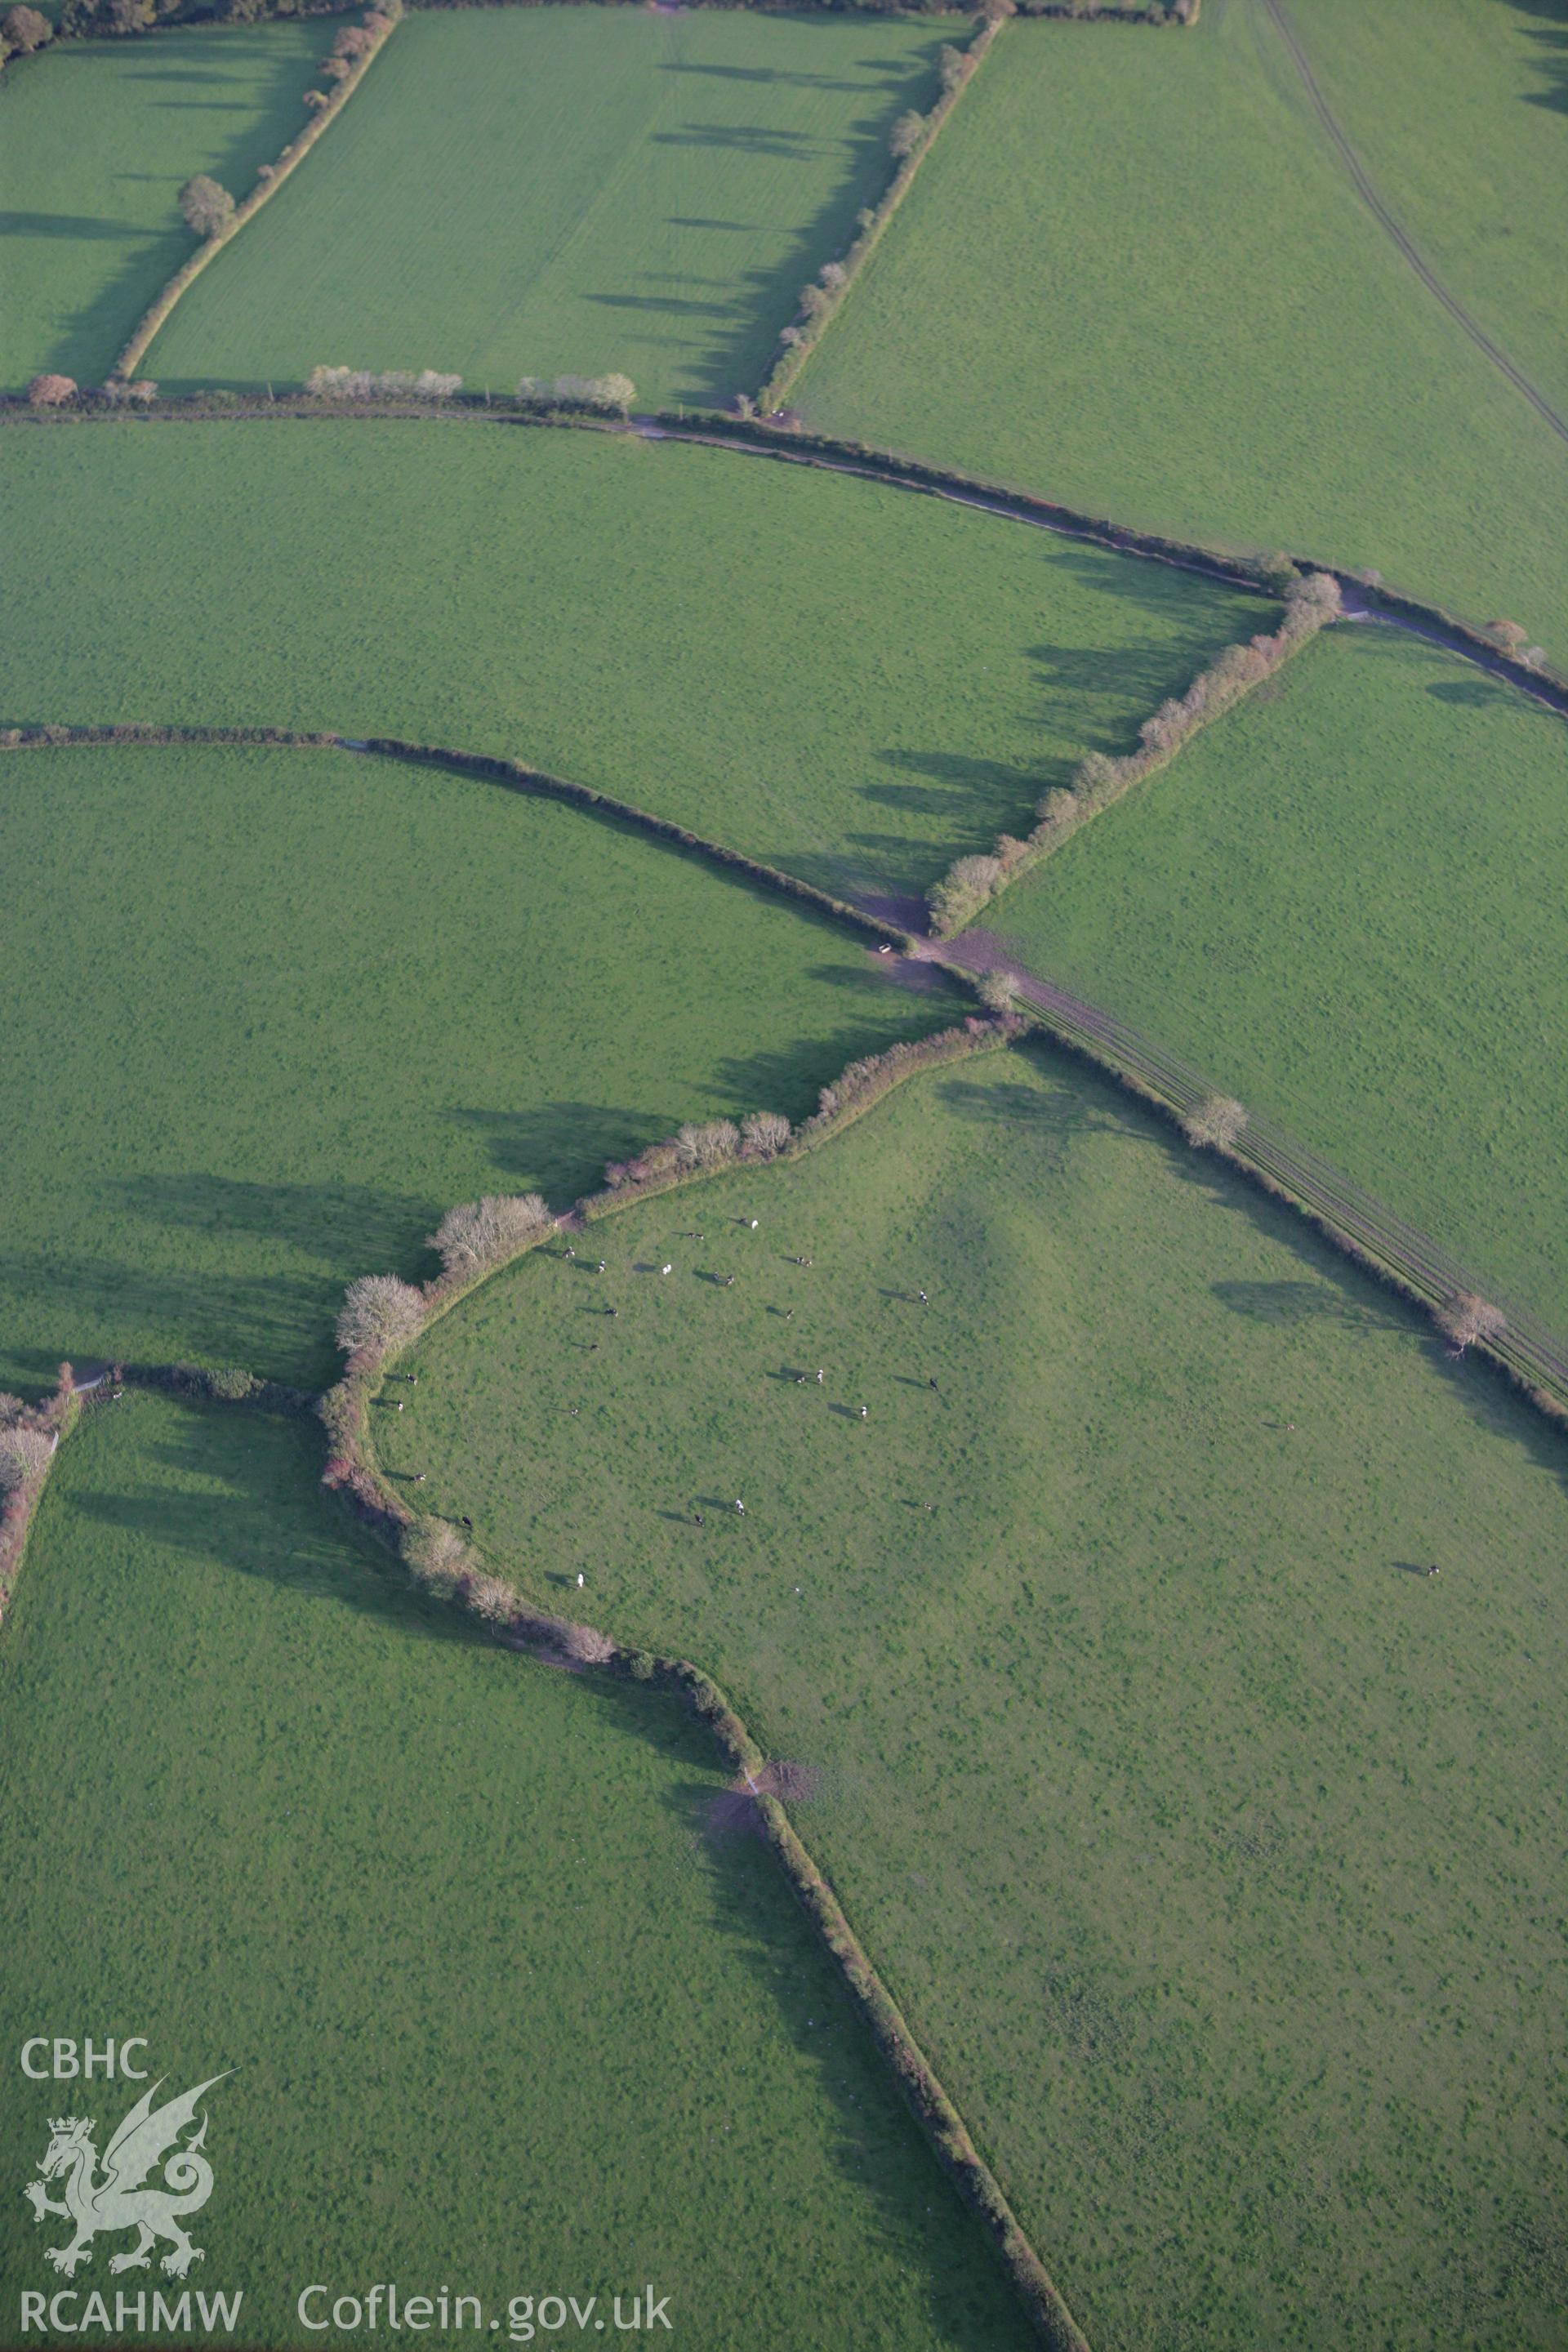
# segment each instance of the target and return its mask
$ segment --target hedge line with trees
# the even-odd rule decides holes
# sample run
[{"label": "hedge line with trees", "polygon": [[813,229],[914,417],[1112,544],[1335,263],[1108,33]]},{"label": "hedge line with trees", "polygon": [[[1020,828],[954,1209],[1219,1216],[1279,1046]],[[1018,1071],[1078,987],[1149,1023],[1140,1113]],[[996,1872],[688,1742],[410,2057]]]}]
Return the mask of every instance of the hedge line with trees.
[{"label": "hedge line with trees", "polygon": [[753,1786],[765,1760],[723,1690],[696,1664],[622,1647],[604,1630],[535,1607],[488,1567],[460,1528],[413,1510],[380,1473],[370,1432],[369,1399],[393,1360],[465,1291],[547,1236],[673,1184],[699,1181],[738,1163],[792,1158],[826,1139],[915,1071],[1009,1044],[1026,1025],[1011,1015],[963,1025],[852,1065],[821,1093],[818,1112],[795,1131],[780,1114],[755,1112],[738,1128],[727,1119],[689,1125],[633,1162],[611,1166],[609,1190],[557,1220],[539,1195],[488,1199],[447,1212],[431,1238],[445,1272],[420,1288],[391,1275],[362,1276],[348,1286],[335,1332],[346,1358],[344,1379],[319,1402],[331,1451],[322,1476],[397,1553],[415,1585],[432,1599],[461,1607],[501,1641],[556,1664],[605,1670],[624,1679],[658,1684],[680,1698],[708,1727],[751,1790],[763,1832],[862,2010],[928,2139],[989,2232],[1043,2341],[1056,2352],[1089,2352],[1086,2342],[935,2074],[777,1799]]},{"label": "hedge line with trees", "polygon": [[[1321,1179],[1304,1173],[1287,1143],[1255,1122],[1245,1105],[1205,1086],[1122,1029],[1068,998],[1047,1004],[1028,994],[1026,976],[1003,970],[978,972],[944,962],[942,969],[969,981],[986,1005],[998,1012],[1024,1006],[1024,1024],[1037,1028],[1174,1124],[1194,1149],[1210,1150],[1267,1195],[1289,1207],[1359,1268],[1430,1318],[1457,1358],[1475,1348],[1547,1420],[1568,1430],[1568,1362],[1554,1343],[1480,1295],[1439,1259],[1424,1235],[1380,1235],[1363,1206],[1358,1217],[1340,1211]],[[1544,1382],[1557,1381],[1561,1393]]]},{"label": "hedge line with trees", "polygon": [[[404,14],[404,0],[376,0],[359,25],[341,27],[321,68],[331,89],[306,92],[305,104],[313,110],[301,133],[283,149],[276,163],[261,165],[254,189],[237,205],[228,192],[205,173],[197,175],[180,191],[181,213],[202,240],[195,252],[171,278],[144,314],[116,362],[114,383],[119,389],[129,385],[151,344],[182,296],[229,238],[238,232],[291,173],[350,98]],[[110,5],[129,5],[129,0],[110,0]]]},{"label": "hedge line with trees", "polygon": [[879,204],[858,214],[857,236],[841,260],[828,261],[803,292],[796,319],[782,331],[780,352],[754,403],[743,399],[740,412],[770,415],[782,409],[790,390],[899,208],[927,153],[971,78],[989,50],[1007,16],[1016,13],[1016,0],[985,0],[984,14],[965,48],[945,44],[940,53],[941,92],[929,115],[909,110],[894,123],[889,142],[897,167]]},{"label": "hedge line with trees", "polygon": [[1138,750],[1118,758],[1092,751],[1079,763],[1070,786],[1052,788],[1038,803],[1037,826],[1023,838],[1002,835],[992,854],[961,857],[927,893],[933,934],[943,939],[964,928],[1008,884],[1048,856],[1136,783],[1166,764],[1190,738],[1268,677],[1341,612],[1339,583],[1329,574],[1318,572],[1291,581],[1285,592],[1285,612],[1278,631],[1227,646],[1180,698],[1169,698],[1142,725]]}]

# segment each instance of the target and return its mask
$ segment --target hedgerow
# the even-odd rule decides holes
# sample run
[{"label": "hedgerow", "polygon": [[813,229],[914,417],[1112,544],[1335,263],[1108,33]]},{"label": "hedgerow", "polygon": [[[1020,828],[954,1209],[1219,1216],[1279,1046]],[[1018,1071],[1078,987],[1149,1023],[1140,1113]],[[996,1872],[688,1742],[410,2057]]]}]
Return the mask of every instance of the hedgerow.
[{"label": "hedgerow", "polygon": [[1341,592],[1332,575],[1316,572],[1286,588],[1284,614],[1277,632],[1227,646],[1210,667],[1198,675],[1182,697],[1169,699],[1141,727],[1138,751],[1118,757],[1092,751],[1080,762],[1069,787],[1054,787],[1040,802],[1036,827],[1023,839],[1003,835],[992,855],[961,857],[928,892],[933,934],[943,939],[966,926],[1003,887],[1045,858],[1136,783],[1167,763],[1191,737],[1272,675],[1341,612]]}]

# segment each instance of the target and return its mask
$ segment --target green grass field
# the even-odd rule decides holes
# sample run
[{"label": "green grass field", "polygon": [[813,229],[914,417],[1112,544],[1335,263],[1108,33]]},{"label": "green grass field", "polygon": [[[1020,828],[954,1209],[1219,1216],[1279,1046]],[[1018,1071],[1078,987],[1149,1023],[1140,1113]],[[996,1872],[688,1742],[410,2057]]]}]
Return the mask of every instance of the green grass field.
[{"label": "green grass field", "polygon": [[[1087,509],[1211,541],[1292,551],[1382,572],[1390,581],[1479,620],[1511,614],[1560,656],[1568,652],[1568,552],[1553,520],[1568,498],[1568,448],[1454,324],[1362,205],[1259,0],[1226,0],[1190,35],[1154,37],[1110,26],[1016,25],[965,98],[795,396],[810,423],[1033,488]],[[1429,46],[1419,131],[1389,135],[1401,154],[1417,136],[1427,151],[1421,182],[1452,184],[1455,152],[1509,151],[1508,197],[1546,221],[1562,212],[1554,136],[1503,67],[1472,83],[1430,33],[1426,13],[1383,0],[1371,15],[1405,18],[1399,52]],[[1480,34],[1517,66],[1523,35],[1512,10],[1474,9]],[[1310,5],[1293,8],[1319,60],[1333,41]],[[1463,284],[1485,268],[1479,224]],[[1495,217],[1495,196],[1478,189],[1477,215]]]},{"label": "green grass field", "polygon": [[952,999],[893,987],[866,950],[817,919],[576,812],[433,771],[332,752],[146,749],[14,753],[0,769],[8,896],[0,1065],[9,1134],[0,1387],[37,1387],[62,1355],[158,1360],[192,1353],[318,1384],[332,1375],[331,1323],[343,1283],[360,1271],[435,1269],[422,1245],[447,1206],[481,1192],[541,1187],[560,1205],[599,1179],[603,1161],[700,1118],[773,1104],[798,1118],[848,1058],[952,1019]]},{"label": "green grass field", "polygon": [[328,139],[179,309],[150,355],[150,370],[172,383],[300,382],[314,363],[437,367],[510,394],[521,376],[626,372],[647,403],[717,404],[757,385],[805,283],[850,243],[857,210],[878,200],[892,169],[887,138],[895,118],[934,95],[936,49],[962,23],[923,24],[564,7],[443,14],[405,24]]},{"label": "green grass field", "polygon": [[1028,823],[1037,796],[1091,743],[1122,749],[1160,698],[1273,606],[1172,572],[893,490],[719,452],[506,425],[281,422],[16,426],[5,446],[10,551],[29,584],[0,646],[0,712],[16,720],[269,722],[501,751],[593,783],[844,894],[923,889],[958,852],[989,847],[998,827]]},{"label": "green grass field", "polygon": [[910,1083],[847,1135],[794,1167],[722,1179],[599,1224],[606,1275],[543,1255],[493,1281],[426,1336],[405,1415],[374,1415],[384,1461],[439,1512],[470,1512],[489,1561],[630,1639],[698,1658],[730,1686],[772,1753],[818,1768],[823,1789],[799,1820],[1095,2347],[1152,2352],[1375,2344],[1390,2352],[1547,2344],[1556,2322],[1564,2071],[1551,1989],[1561,1968],[1567,1505],[1557,1439],[1310,1238],[1089,1078],[1022,1051]]},{"label": "green grass field", "polygon": [[0,383],[14,387],[45,369],[66,373],[84,383],[100,384],[144,310],[195,247],[176,207],[177,190],[195,173],[208,172],[239,197],[309,120],[301,100],[327,39],[319,26],[275,23],[263,27],[161,31],[156,43],[72,43],[7,68],[0,86]]},{"label": "green grass field", "polygon": [[1568,269],[1564,221],[1564,14],[1561,0],[1528,0],[1500,8],[1489,0],[1426,0],[1415,11],[1390,0],[1284,0],[1292,31],[1326,97],[1388,206],[1443,280],[1560,408],[1568,404],[1568,365],[1554,293]]},{"label": "green grass field", "polygon": [[1568,1123],[1568,925],[1558,881],[1568,848],[1568,731],[1554,715],[1430,648],[1381,633],[1339,629],[1289,667],[1276,685],[1209,729],[1173,762],[987,911],[1029,967],[1108,1006],[1212,1074],[1225,1090],[1272,1113],[1513,1300],[1568,1331],[1568,1246],[1561,1228],[1561,1139]]},{"label": "green grass field", "polygon": [[[295,2317],[303,2286],[478,2294],[508,2344],[510,2297],[560,2295],[668,2293],[671,2340],[711,2352],[770,2346],[858,2347],[1022,2347],[1027,2331],[980,2231],[947,2187],[764,1847],[703,1832],[721,1780],[706,1738],[670,1705],[552,1674],[416,1612],[390,1560],[314,1486],[321,1445],[311,1433],[136,1398],[90,1417],[53,1473],[0,1657],[6,1734],[0,1834],[9,1919],[0,2009],[9,2048],[34,2032],[141,2034],[170,2095],[232,2067],[205,2102],[215,2190],[192,2233],[206,2253],[187,2285],[245,2294],[236,2341],[278,2347],[320,2342]],[[100,2151],[137,2086],[26,2082],[15,2062],[5,2070],[5,2130],[20,2187],[63,2103],[97,2118]],[[17,2192],[0,2203],[0,2279],[13,2320],[18,2291],[61,2288],[42,2255],[63,2224],[37,2229]],[[107,2258],[130,2241],[100,2238],[77,2291],[178,2290],[155,2269],[110,2281]]]}]

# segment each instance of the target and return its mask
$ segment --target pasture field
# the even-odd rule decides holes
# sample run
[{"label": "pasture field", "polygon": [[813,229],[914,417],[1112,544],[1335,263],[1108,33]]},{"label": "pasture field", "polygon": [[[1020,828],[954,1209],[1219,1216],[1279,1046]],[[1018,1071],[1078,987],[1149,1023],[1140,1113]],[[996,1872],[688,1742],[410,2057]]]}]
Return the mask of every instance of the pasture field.
[{"label": "pasture field", "polygon": [[[1190,34],[1155,37],[1107,26],[1015,25],[962,104],[794,395],[809,424],[1026,486],[1084,509],[1193,538],[1377,569],[1392,583],[1478,621],[1511,615],[1561,657],[1568,652],[1568,551],[1554,521],[1568,497],[1568,447],[1450,319],[1360,200],[1261,0],[1227,0]],[[1474,92],[1435,41],[1420,87],[1443,92],[1441,111],[1421,118],[1430,173],[1453,186],[1454,155],[1477,140],[1513,151],[1509,196],[1550,221],[1561,214],[1560,174],[1528,95],[1494,72]],[[1426,13],[1381,0],[1373,18],[1404,14],[1401,54],[1429,42]],[[1504,6],[1475,11],[1489,39],[1518,58],[1520,36]],[[1296,7],[1317,60],[1332,46],[1310,7]],[[1468,217],[1462,161],[1457,208]]]},{"label": "pasture field", "polygon": [[1564,194],[1565,27],[1561,0],[1531,0],[1500,9],[1485,0],[1428,0],[1415,11],[1388,0],[1284,0],[1289,26],[1327,100],[1385,203],[1436,274],[1560,409],[1568,404],[1568,372],[1556,292],[1568,272]]},{"label": "pasture field", "polygon": [[[592,783],[845,896],[921,890],[960,852],[989,848],[1090,745],[1123,750],[1161,698],[1275,608],[1268,602],[907,493],[712,450],[509,425],[294,420],[16,425],[5,446],[11,549],[30,586],[0,646],[0,712],[14,720],[269,723],[501,752]],[[156,614],[155,626],[128,629],[129,614]]]},{"label": "pasture field", "polygon": [[[312,2281],[360,2296],[373,2280],[480,2295],[507,2345],[512,2296],[611,2295],[668,2292],[672,2340],[715,2352],[767,2343],[815,2352],[830,2311],[834,2342],[872,2352],[1022,2352],[1027,2333],[997,2264],[931,2157],[764,1847],[704,1832],[721,1780],[706,1738],[669,1703],[551,1673],[419,1612],[388,1557],[320,1495],[318,1433],[136,1397],[90,1416],[53,1474],[0,1655],[6,1727],[0,1842],[8,1901],[1,2012],[8,2040],[99,2020],[149,2037],[148,2062],[174,2093],[234,2068],[205,2101],[215,2190],[192,2231],[205,2253],[185,2285],[245,2294],[236,2340],[278,2347],[321,2341],[300,2326],[295,2298]],[[37,2228],[18,2192],[0,2204],[0,2272],[10,2313],[19,2289],[58,2290],[42,2248],[64,2242],[58,2220]],[[60,2086],[30,2083],[5,2068],[5,2139],[20,2164],[42,2156]],[[77,2290],[175,2289],[156,2269],[110,2281],[106,2259],[130,2242],[100,2239]],[[100,2151],[136,2089],[99,2080],[86,2088]]]},{"label": "pasture field", "polygon": [[0,766],[7,896],[0,1057],[8,1131],[0,1388],[46,1385],[60,1356],[237,1361],[282,1379],[324,1383],[336,1369],[330,1326],[344,1283],[361,1271],[434,1271],[422,1245],[447,1206],[486,1191],[541,1188],[559,1206],[600,1178],[604,1160],[669,1133],[685,1119],[773,1105],[798,1118],[848,1058],[953,1018],[953,999],[892,986],[871,953],[828,924],[611,824],[448,773],[339,752],[140,748],[14,752]]},{"label": "pasture field", "polygon": [[1560,881],[1568,850],[1568,731],[1557,716],[1439,652],[1389,633],[1338,627],[995,904],[987,915],[1028,967],[1114,1011],[1207,1071],[1225,1090],[1274,1115],[1513,1301],[1568,1332],[1568,1245],[1562,1230],[1562,1139],[1568,1127],[1568,924]]},{"label": "pasture field", "polygon": [[1515,2347],[1552,2340],[1562,2252],[1561,1858],[1568,1627],[1560,1576],[1568,1512],[1557,1439],[1272,1206],[1248,1195],[1100,1083],[1031,1047],[910,1082],[842,1139],[792,1167],[734,1174],[595,1225],[607,1272],[538,1255],[472,1296],[420,1342],[405,1413],[374,1415],[384,1462],[439,1513],[470,1513],[489,1563],[635,1642],[696,1658],[727,1685],[769,1751],[822,1774],[800,1822],[1092,2344],[1134,2352],[1256,2352],[1256,2347]]},{"label": "pasture field", "polygon": [[405,25],[331,136],[179,308],[154,346],[148,367],[171,385],[300,382],[318,362],[379,368],[431,365],[510,394],[521,375],[627,373],[648,405],[689,402],[711,407],[757,386],[805,283],[850,243],[857,210],[878,200],[891,171],[888,135],[897,116],[935,96],[937,48],[964,26],[721,12],[543,7],[417,16]]},{"label": "pasture field", "polygon": [[17,387],[36,373],[51,370],[100,384],[144,310],[195,246],[176,208],[178,189],[195,173],[209,173],[239,197],[309,120],[301,100],[327,38],[321,26],[277,22],[267,26],[163,31],[155,44],[72,42],[7,68],[0,90],[0,386]]}]

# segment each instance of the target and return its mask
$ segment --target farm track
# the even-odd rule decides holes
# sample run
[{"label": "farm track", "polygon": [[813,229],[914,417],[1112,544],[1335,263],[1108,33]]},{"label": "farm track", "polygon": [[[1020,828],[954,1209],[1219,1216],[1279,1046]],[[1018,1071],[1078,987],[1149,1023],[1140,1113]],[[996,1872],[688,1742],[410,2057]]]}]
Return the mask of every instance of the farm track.
[{"label": "farm track", "polygon": [[[1001,935],[975,927],[943,941],[917,934],[923,901],[880,898],[852,906],[833,900],[785,875],[591,789],[500,759],[399,740],[236,728],[175,728],[126,739],[107,729],[64,731],[55,746],[35,742],[30,748],[134,748],[164,740],[216,746],[265,740],[280,748],[327,749],[438,765],[506,789],[538,792],[638,828],[676,853],[699,856],[764,888],[859,931],[889,957],[889,977],[911,976],[910,968],[946,968],[969,977],[1001,970],[1016,977],[1017,995],[1053,1036],[1180,1121],[1222,1089],[1214,1080],[1131,1029],[1115,1015],[1026,971]],[[1340,1247],[1439,1316],[1462,1294],[1484,1296],[1507,1317],[1507,1329],[1487,1350],[1552,1418],[1568,1418],[1568,1347],[1530,1313],[1516,1310],[1435,1243],[1268,1118],[1253,1116],[1226,1156],[1237,1171],[1291,1205]]]},{"label": "farm track", "polygon": [[1289,54],[1319,121],[1337,152],[1356,192],[1406,265],[1498,371],[1530,402],[1555,434],[1568,442],[1568,423],[1436,274],[1384,203],[1331,107],[1289,24],[1281,0],[1260,0]]},{"label": "farm track", "polygon": [[[1270,1118],[1249,1112],[1246,1125],[1227,1156],[1277,1195],[1285,1195],[1312,1223],[1432,1307],[1442,1310],[1461,1294],[1479,1294],[1484,1286],[1432,1239],[1413,1227]],[[1063,1043],[1118,1074],[1182,1119],[1220,1091],[1205,1075],[1141,1035],[1114,1015],[1022,969],[1001,936],[975,929],[945,942],[924,945],[918,952],[971,973],[1003,971],[1016,978],[1016,994]],[[1507,1317],[1507,1329],[1490,1349],[1520,1382],[1568,1409],[1568,1349],[1536,1318],[1488,1294]]]}]

